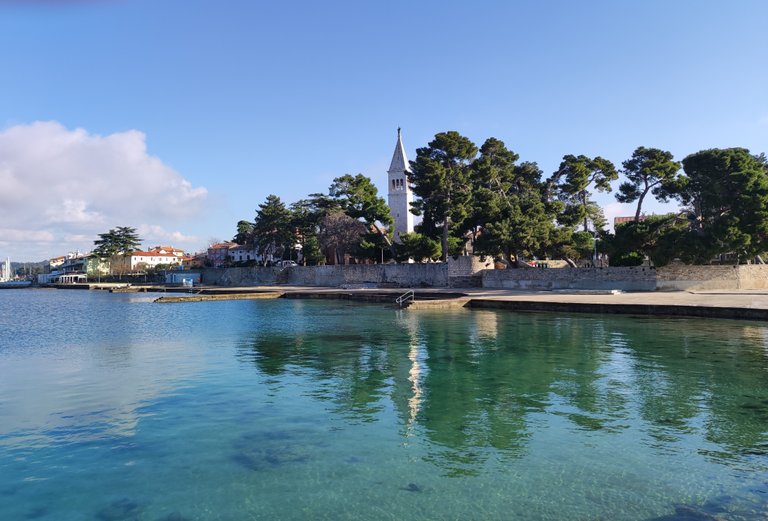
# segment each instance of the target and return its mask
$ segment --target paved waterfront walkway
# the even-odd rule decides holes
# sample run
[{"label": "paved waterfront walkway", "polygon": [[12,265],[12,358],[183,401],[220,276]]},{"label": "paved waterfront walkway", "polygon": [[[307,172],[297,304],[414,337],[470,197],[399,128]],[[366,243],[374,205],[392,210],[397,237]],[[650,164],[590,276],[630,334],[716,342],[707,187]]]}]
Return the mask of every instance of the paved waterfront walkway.
[{"label": "paved waterfront walkway", "polygon": [[[476,308],[498,308],[522,311],[542,311],[694,316],[718,318],[736,318],[760,320],[768,320],[768,290],[754,291],[729,291],[725,290],[688,292],[637,292],[613,293],[606,291],[520,291],[477,288],[414,288],[418,299],[412,309],[471,307]],[[280,292],[289,297],[311,296],[326,297],[342,294],[365,301],[367,295],[391,296],[393,301],[408,288],[344,288],[289,286],[263,286],[236,288],[208,288],[217,293],[248,291]]]}]

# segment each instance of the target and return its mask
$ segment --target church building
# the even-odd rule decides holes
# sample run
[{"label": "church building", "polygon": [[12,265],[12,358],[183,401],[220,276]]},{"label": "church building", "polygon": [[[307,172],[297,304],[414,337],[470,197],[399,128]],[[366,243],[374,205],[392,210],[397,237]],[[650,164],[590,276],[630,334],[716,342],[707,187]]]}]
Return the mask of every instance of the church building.
[{"label": "church building", "polygon": [[388,203],[394,223],[394,241],[399,242],[400,233],[410,233],[414,231],[414,216],[410,211],[410,205],[413,200],[413,194],[408,183],[407,174],[411,170],[406,156],[401,137],[401,129],[398,128],[397,142],[388,172]]}]

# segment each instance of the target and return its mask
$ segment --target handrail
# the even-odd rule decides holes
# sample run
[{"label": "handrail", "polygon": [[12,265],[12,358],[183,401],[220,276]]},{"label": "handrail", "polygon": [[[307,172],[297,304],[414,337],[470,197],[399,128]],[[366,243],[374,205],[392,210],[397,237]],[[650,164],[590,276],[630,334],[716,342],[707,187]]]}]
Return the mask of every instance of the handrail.
[{"label": "handrail", "polygon": [[405,302],[409,299],[410,299],[415,302],[415,295],[414,290],[408,290],[407,292],[402,295],[401,295],[394,301],[402,308]]}]

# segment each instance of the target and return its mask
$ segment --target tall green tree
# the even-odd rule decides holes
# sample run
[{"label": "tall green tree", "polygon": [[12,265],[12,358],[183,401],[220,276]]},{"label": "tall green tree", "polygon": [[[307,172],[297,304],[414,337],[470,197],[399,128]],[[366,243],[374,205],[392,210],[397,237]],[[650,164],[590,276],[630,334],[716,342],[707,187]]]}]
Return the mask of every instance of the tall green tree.
[{"label": "tall green tree", "polygon": [[253,243],[257,252],[265,262],[267,257],[281,257],[295,245],[295,238],[291,223],[291,214],[279,197],[274,195],[269,195],[263,204],[259,205],[253,228]]},{"label": "tall green tree", "polygon": [[503,142],[494,138],[489,138],[480,149],[480,156],[472,163],[473,173],[471,178],[474,198],[473,213],[470,220],[479,226],[479,235],[475,245],[475,252],[493,255],[501,254],[512,266],[517,266],[516,260],[523,256],[531,256],[538,253],[547,246],[554,226],[554,217],[545,201],[541,172],[535,163],[514,164],[519,155],[507,149]]},{"label": "tall green tree", "polygon": [[253,236],[254,228],[254,223],[250,221],[244,220],[240,220],[237,224],[237,232],[233,238],[233,242],[241,245],[252,246],[254,238]]},{"label": "tall green tree", "polygon": [[648,148],[640,146],[634,151],[632,157],[622,163],[623,168],[622,173],[628,180],[620,185],[616,198],[619,202],[626,203],[637,201],[635,216],[635,222],[639,221],[644,200],[649,192],[659,201],[666,203],[673,194],[680,188],[681,178],[679,172],[682,164],[673,160],[673,156],[670,152],[654,148]]},{"label": "tall green tree", "polygon": [[425,147],[417,149],[416,159],[411,162],[411,172],[408,178],[418,199],[413,204],[413,214],[423,216],[422,230],[428,235],[439,229],[441,233],[442,257],[445,261],[449,253],[449,235],[464,221],[471,211],[470,165],[478,151],[476,145],[454,130],[436,134],[434,140]]},{"label": "tall green tree", "polygon": [[354,176],[347,174],[346,175],[335,178],[329,189],[329,196],[337,201],[341,209],[349,216],[355,219],[361,219],[368,224],[380,223],[389,227],[393,222],[389,208],[384,199],[378,195],[378,190],[369,178],[361,174]]},{"label": "tall green tree", "polygon": [[560,165],[547,182],[548,186],[548,193],[565,203],[565,208],[559,219],[563,224],[572,225],[582,223],[584,232],[589,231],[589,222],[592,222],[596,232],[606,224],[601,209],[591,198],[592,194],[591,190],[602,192],[611,192],[611,182],[619,178],[615,167],[610,161],[598,156],[593,159],[583,155],[565,155]]},{"label": "tall green tree", "polygon": [[402,262],[410,259],[414,259],[418,262],[425,260],[437,260],[441,255],[441,247],[440,242],[415,232],[401,234],[400,239],[400,244],[397,249],[396,255],[397,260]]},{"label": "tall green tree", "polygon": [[665,215],[652,215],[641,221],[635,221],[618,224],[613,235],[606,236],[604,243],[610,256],[612,266],[630,266],[642,264],[646,256],[651,259],[656,266],[662,266],[667,264],[674,258],[688,259],[692,257],[688,253],[692,245],[687,237],[687,232],[689,223],[684,214],[676,213],[670,213]]},{"label": "tall green tree", "polygon": [[677,193],[680,200],[689,207],[692,230],[700,239],[702,257],[706,257],[730,252],[746,258],[768,252],[768,167],[761,157],[750,154],[749,150],[742,148],[704,150],[688,156],[682,160],[685,178]]},{"label": "tall green tree", "polygon": [[118,227],[98,235],[100,238],[94,241],[95,248],[92,253],[100,258],[106,259],[116,255],[128,254],[139,249],[141,244],[141,240],[137,233],[135,228],[129,227]]},{"label": "tall green tree", "polygon": [[325,258],[320,248],[318,236],[319,221],[326,211],[318,207],[315,200],[311,199],[302,199],[291,204],[289,209],[291,213],[291,227],[296,232],[298,244],[301,246],[303,262],[313,264],[321,263]]},{"label": "tall green tree", "polygon": [[329,189],[329,196],[334,200],[347,216],[365,222],[367,230],[361,237],[361,241],[357,248],[357,252],[359,256],[375,260],[383,257],[383,249],[388,249],[392,255],[393,242],[391,238],[393,221],[389,207],[383,198],[378,195],[378,190],[369,178],[361,174],[354,176],[348,174],[335,178]]}]

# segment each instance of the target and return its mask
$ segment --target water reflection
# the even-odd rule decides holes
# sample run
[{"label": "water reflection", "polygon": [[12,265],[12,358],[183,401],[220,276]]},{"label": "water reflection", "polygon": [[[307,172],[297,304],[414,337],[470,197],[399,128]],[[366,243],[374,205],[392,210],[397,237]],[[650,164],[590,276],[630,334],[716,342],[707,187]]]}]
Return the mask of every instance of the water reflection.
[{"label": "water reflection", "polygon": [[686,320],[610,319],[482,311],[382,313],[367,323],[356,323],[348,308],[296,333],[264,323],[239,352],[240,359],[255,364],[261,373],[278,378],[297,374],[316,383],[314,396],[333,403],[335,411],[352,421],[376,421],[391,406],[397,412],[405,439],[420,434],[432,444],[431,460],[453,474],[478,473],[489,458],[522,458],[528,453],[535,433],[561,417],[567,428],[584,435],[617,436],[631,429],[639,440],[660,454],[685,450],[686,440],[702,438],[704,447],[698,449],[710,459],[735,458],[768,453],[768,355],[766,351],[766,329],[758,325],[729,323],[724,333],[723,323]]}]

